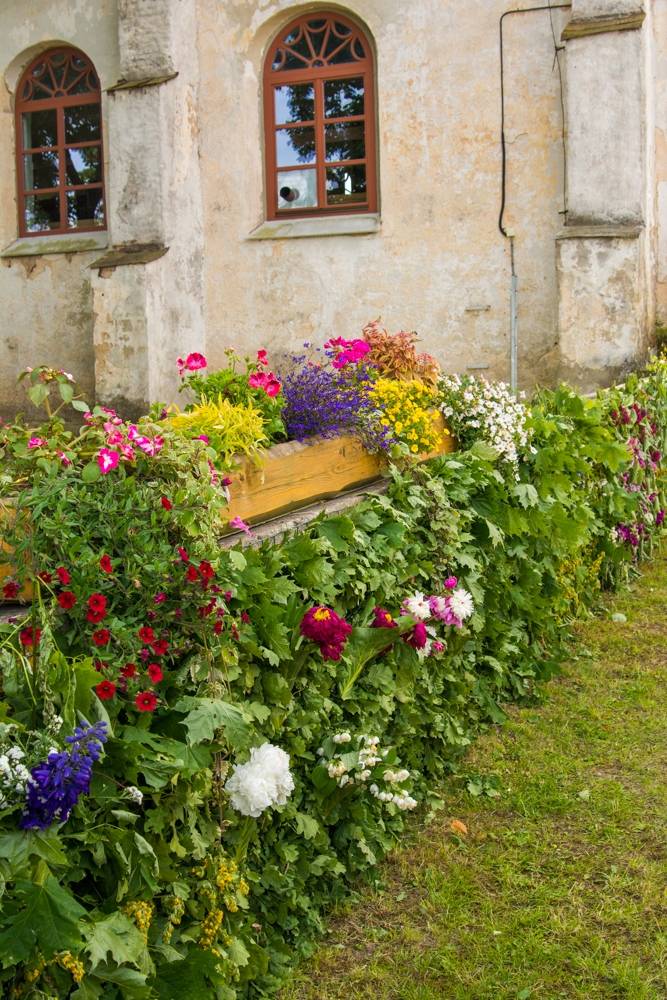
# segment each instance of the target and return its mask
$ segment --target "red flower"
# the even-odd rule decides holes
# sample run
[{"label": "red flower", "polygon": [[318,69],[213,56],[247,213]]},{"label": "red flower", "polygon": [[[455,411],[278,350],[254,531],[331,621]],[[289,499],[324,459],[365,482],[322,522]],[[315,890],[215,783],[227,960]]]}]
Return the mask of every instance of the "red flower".
[{"label": "red flower", "polygon": [[151,645],[155,655],[160,656],[165,655],[169,648],[169,644],[167,640],[163,639],[152,641]]},{"label": "red flower", "polygon": [[107,608],[107,598],[103,595],[99,593],[93,593],[88,599],[87,603],[89,610],[97,614],[106,614]]},{"label": "red flower", "polygon": [[243,610],[245,611],[242,611],[240,616],[241,620],[244,624],[248,624],[250,621],[250,617],[247,611]]},{"label": "red flower", "polygon": [[313,606],[303,617],[300,627],[301,634],[319,644],[322,655],[325,659],[338,660],[352,631],[351,626],[332,609],[325,606]]},{"label": "red flower", "polygon": [[20,587],[18,583],[14,581],[10,581],[5,583],[3,587],[3,594],[4,598],[8,599],[12,599],[18,596],[20,591]]},{"label": "red flower", "polygon": [[121,675],[126,678],[132,678],[136,675],[137,671],[136,665],[133,663],[126,663],[121,669]]},{"label": "red flower", "polygon": [[100,559],[99,564],[102,571],[108,574],[113,573],[113,568],[110,557],[105,553]]},{"label": "red flower", "polygon": [[417,622],[412,630],[408,634],[404,636],[405,641],[415,649],[421,649],[425,647],[427,642],[428,637],[426,627],[423,622]]},{"label": "red flower", "polygon": [[162,681],[164,676],[162,669],[159,664],[155,663],[150,663],[147,668],[147,672],[150,678],[153,683],[158,683]]},{"label": "red flower", "polygon": [[142,642],[147,644],[153,642],[155,638],[155,634],[153,629],[149,626],[141,626],[138,631],[138,636]]},{"label": "red flower", "polygon": [[104,620],[106,616],[106,611],[98,612],[89,610],[86,615],[87,621],[93,624],[99,624]]},{"label": "red flower", "polygon": [[161,504],[163,508],[167,511],[171,510],[173,506],[171,502],[168,498],[163,496],[161,499]]},{"label": "red flower", "polygon": [[43,571],[39,573],[38,572],[38,576],[41,581],[47,584],[51,583],[53,578],[51,573],[47,571]]},{"label": "red flower", "polygon": [[115,696],[116,690],[116,684],[109,680],[103,680],[95,686],[95,692],[100,700],[110,700]]},{"label": "red flower", "polygon": [[199,573],[196,567],[192,565],[189,565],[186,572],[186,579],[191,582],[196,582],[199,578]]},{"label": "red flower", "polygon": [[199,565],[199,572],[203,580],[208,580],[212,579],[215,575],[215,571],[211,565],[208,561],[202,560]]},{"label": "red flower", "polygon": [[71,576],[68,570],[64,567],[58,567],[55,571],[60,583],[64,586],[68,585],[71,581]]},{"label": "red flower", "polygon": [[106,664],[103,660],[95,659],[93,662],[94,667],[97,672],[102,672],[106,668]]},{"label": "red flower", "polygon": [[101,646],[107,645],[111,638],[111,633],[109,629],[104,628],[96,631],[92,634],[92,640],[96,646]]},{"label": "red flower", "polygon": [[219,620],[214,623],[213,631],[216,635],[220,635],[223,631],[224,625],[223,621]]},{"label": "red flower", "polygon": [[63,591],[58,595],[57,600],[61,608],[65,610],[71,610],[77,602],[76,595],[71,591]]},{"label": "red flower", "polygon": [[377,606],[373,609],[374,617],[371,627],[376,628],[397,628],[397,623],[386,609]]},{"label": "red flower", "polygon": [[146,712],[150,712],[154,711],[158,703],[157,696],[151,691],[142,691],[137,693],[135,700],[135,704],[139,711]]},{"label": "red flower", "polygon": [[187,552],[184,547],[178,546],[177,550],[182,561],[185,562],[189,562],[189,556]]},{"label": "red flower", "polygon": [[21,644],[27,647],[35,647],[39,644],[41,636],[41,629],[30,626],[21,630],[19,637]]}]

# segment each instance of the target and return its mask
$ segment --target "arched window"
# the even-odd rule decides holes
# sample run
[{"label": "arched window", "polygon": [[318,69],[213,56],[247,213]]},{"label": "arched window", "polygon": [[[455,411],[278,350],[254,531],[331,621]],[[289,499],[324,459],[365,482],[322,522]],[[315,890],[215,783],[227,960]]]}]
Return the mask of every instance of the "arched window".
[{"label": "arched window", "polygon": [[377,197],[374,77],[373,55],[369,42],[357,26],[342,15],[312,12],[294,21],[281,31],[269,49],[264,72],[265,137],[267,170],[268,217],[272,219],[287,217],[377,211]]},{"label": "arched window", "polygon": [[21,236],[68,234],[81,230],[103,229],[105,224],[100,83],[91,61],[77,49],[60,47],[41,54],[24,72],[17,91],[16,114],[19,232]]}]

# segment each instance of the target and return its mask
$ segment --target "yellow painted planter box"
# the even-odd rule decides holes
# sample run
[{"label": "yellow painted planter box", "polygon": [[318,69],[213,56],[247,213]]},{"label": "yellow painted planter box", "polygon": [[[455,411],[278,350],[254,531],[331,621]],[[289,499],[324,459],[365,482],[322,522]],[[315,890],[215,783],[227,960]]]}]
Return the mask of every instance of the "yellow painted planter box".
[{"label": "yellow painted planter box", "polygon": [[[231,499],[227,514],[230,520],[238,517],[247,522],[259,521],[319,500],[333,497],[345,491],[380,479],[387,470],[387,462],[384,456],[366,452],[358,439],[350,435],[328,439],[315,439],[304,442],[287,442],[268,449],[258,460],[244,459],[238,472],[231,475]],[[441,415],[437,414],[434,418],[440,437],[439,446],[431,453],[417,456],[414,461],[423,461],[455,450],[454,438],[447,432]]]},{"label": "yellow painted planter box", "polygon": [[[332,498],[346,491],[380,479],[387,471],[387,462],[384,456],[367,453],[357,438],[349,435],[328,439],[314,439],[303,443],[291,442],[279,444],[269,449],[258,459],[242,459],[239,468],[231,477],[231,500],[225,515],[225,527],[220,534],[227,534],[234,530],[226,523],[236,517],[252,524],[320,500]],[[439,445],[432,453],[416,456],[414,461],[422,461],[455,451],[455,441],[446,430],[441,414],[434,416],[440,438]],[[11,500],[0,502],[0,526],[14,516],[14,508]],[[3,562],[0,566],[0,582],[14,574],[11,564]],[[19,600],[29,601],[32,595],[29,584],[22,590]],[[0,551],[11,552],[0,535]]]}]

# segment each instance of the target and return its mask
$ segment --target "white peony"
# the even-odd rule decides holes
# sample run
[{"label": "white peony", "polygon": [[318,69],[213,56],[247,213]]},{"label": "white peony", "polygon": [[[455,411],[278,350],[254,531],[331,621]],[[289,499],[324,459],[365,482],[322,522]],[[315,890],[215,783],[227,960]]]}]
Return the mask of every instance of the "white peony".
[{"label": "white peony", "polygon": [[289,755],[280,748],[265,742],[261,747],[251,749],[250,759],[247,763],[234,766],[233,771],[225,785],[225,790],[229,793],[232,807],[244,815],[257,818],[268,808],[278,805],[284,805],[294,789],[294,781],[289,768]]},{"label": "white peony", "polygon": [[456,617],[463,621],[472,615],[474,610],[474,603],[471,594],[466,590],[462,588],[456,588],[451,593],[449,597],[450,606],[451,610]]},{"label": "white peony", "polygon": [[411,597],[404,600],[402,605],[402,609],[414,618],[420,621],[427,621],[431,616],[431,610],[428,599],[421,592],[417,592]]}]

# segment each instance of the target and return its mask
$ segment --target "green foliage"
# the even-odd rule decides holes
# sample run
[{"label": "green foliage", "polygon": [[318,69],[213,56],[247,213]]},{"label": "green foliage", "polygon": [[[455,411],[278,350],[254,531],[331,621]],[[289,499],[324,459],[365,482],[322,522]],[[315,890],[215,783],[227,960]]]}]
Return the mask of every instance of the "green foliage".
[{"label": "green foliage", "polygon": [[169,424],[176,430],[193,438],[205,435],[219,460],[227,464],[236,455],[251,455],[267,442],[261,410],[251,402],[232,402],[220,394],[207,396],[184,412],[172,413],[169,417]]},{"label": "green foliage", "polygon": [[226,400],[235,406],[250,406],[259,412],[263,424],[261,435],[272,444],[285,439],[286,433],[281,414],[284,400],[279,391],[275,396],[270,395],[260,386],[253,387],[249,382],[249,378],[262,372],[264,363],[246,356],[243,360],[244,371],[237,371],[237,366],[241,365],[241,360],[233,349],[229,348],[225,351],[228,366],[206,374],[198,373],[188,375],[181,388],[193,391],[198,404],[205,404],[213,400]]},{"label": "green foliage", "polygon": [[[657,461],[642,467],[627,445],[628,428],[614,420],[615,395],[586,400],[565,388],[541,395],[530,409],[531,450],[514,467],[484,442],[409,470],[394,469],[387,495],[373,495],[341,515],[320,518],[282,542],[223,551],[217,541],[224,500],[209,476],[210,454],[166,429],[161,454],[89,480],[81,463],[43,466],[22,492],[14,524],[6,534],[21,582],[31,580],[36,590],[29,625],[42,631],[39,642],[26,646],[20,637],[25,621],[0,626],[0,749],[20,744],[32,766],[67,735],[80,717],[108,720],[111,734],[88,796],[81,797],[68,822],[41,833],[18,831],[22,805],[13,801],[0,811],[0,873],[6,885],[1,921],[3,995],[87,998],[254,997],[270,995],[321,928],[324,908],[348,894],[351,879],[373,877],[374,865],[401,837],[406,817],[394,803],[383,803],[359,781],[343,787],[333,782],[317,751],[331,755],[339,731],[380,738],[390,764],[409,771],[412,794],[430,811],[442,806],[440,786],[479,730],[504,720],[503,703],[534,696],[537,684],[557,670],[568,649],[568,624],[597,600],[600,582],[615,586],[634,570],[637,551],[619,541],[616,528],[665,506]],[[452,573],[474,597],[475,612],[462,629],[452,629],[445,654],[421,658],[396,629],[370,629],[375,605],[397,614],[404,599],[419,591],[438,594]],[[296,787],[285,805],[249,820],[233,810],[224,785],[232,766],[265,741],[287,751]],[[299,622],[314,602],[336,609],[355,628],[340,661],[327,660],[300,635]],[[667,425],[667,378],[661,368],[624,389],[621,401],[651,408],[653,424],[641,448],[648,455]],[[15,471],[36,468],[27,450],[13,459]],[[637,549],[648,555],[655,533],[647,528]],[[84,967],[80,983],[68,968],[69,955]],[[90,620],[90,597],[103,607],[102,620]],[[1,444],[11,453],[21,435],[12,431]],[[65,588],[77,597],[70,609],[60,604]],[[156,698],[152,709],[136,703],[147,692]],[[487,798],[494,784],[474,779]],[[100,627],[110,636],[98,645]]]}]

